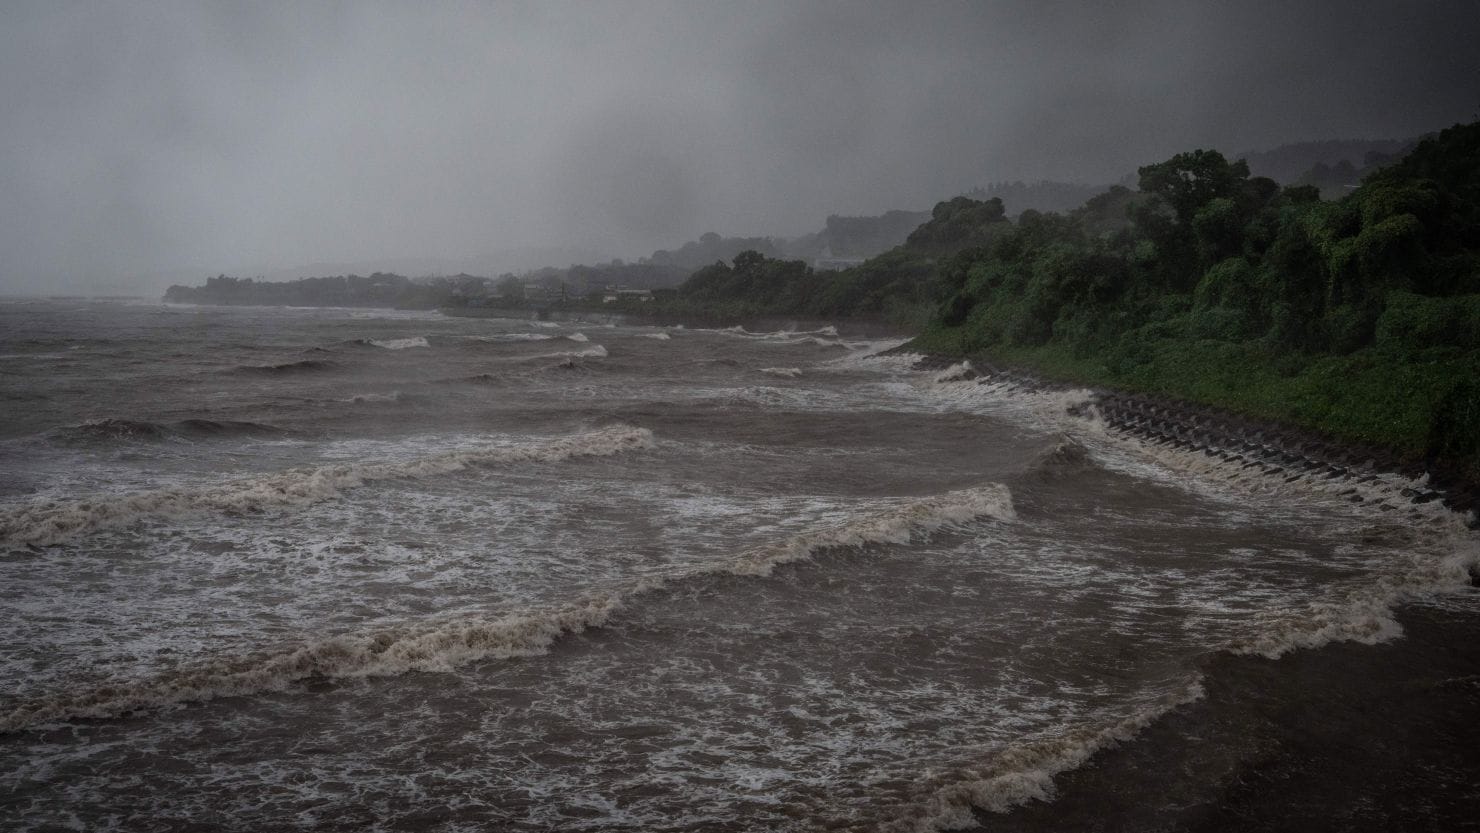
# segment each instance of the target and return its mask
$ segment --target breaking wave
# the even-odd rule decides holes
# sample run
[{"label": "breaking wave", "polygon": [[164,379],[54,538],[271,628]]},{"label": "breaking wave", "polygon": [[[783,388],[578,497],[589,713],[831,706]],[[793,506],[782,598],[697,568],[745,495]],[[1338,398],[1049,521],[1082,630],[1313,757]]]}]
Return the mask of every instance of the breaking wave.
[{"label": "breaking wave", "polygon": [[801,376],[802,372],[800,368],[792,367],[768,367],[766,368],[760,368],[758,372],[785,378],[795,378]]},{"label": "breaking wave", "polygon": [[[1044,472],[1065,471],[1092,464],[1088,450],[1071,434],[1100,441],[1116,452],[1105,459],[1111,468],[1121,466],[1113,458],[1128,453],[1185,489],[1237,499],[1295,500],[1316,505],[1361,505],[1361,516],[1405,530],[1390,568],[1361,586],[1340,589],[1300,609],[1268,612],[1257,633],[1224,646],[1229,652],[1277,658],[1293,650],[1316,648],[1341,640],[1373,644],[1400,637],[1402,630],[1393,613],[1405,602],[1462,591],[1470,585],[1470,570],[1480,564],[1480,544],[1466,528],[1468,518],[1445,507],[1428,488],[1426,477],[1412,478],[1396,473],[1319,464],[1273,444],[1241,447],[1196,444],[1177,430],[1168,435],[1142,435],[1133,423],[1107,423],[1096,407],[1093,391],[1031,387],[1009,378],[987,379],[975,385],[941,384],[935,394],[974,400],[983,396],[1006,397],[1029,407],[1047,423],[1067,431],[1054,448],[1039,458],[1036,468]],[[1142,477],[1148,473],[1142,465],[1135,472]]]},{"label": "breaking wave", "polygon": [[609,455],[653,446],[651,431],[625,426],[517,445],[505,445],[447,452],[400,462],[329,465],[265,474],[213,486],[169,488],[121,495],[100,495],[84,500],[46,500],[0,514],[0,543],[6,546],[49,545],[85,534],[128,526],[141,520],[214,511],[232,513],[252,513],[275,507],[308,505],[338,496],[341,492],[371,482],[400,478],[421,478],[453,473],[475,465],[527,462],[554,462],[576,457]]},{"label": "breaking wave", "polygon": [[603,624],[617,605],[616,598],[597,598],[565,607],[532,611],[495,618],[471,617],[418,627],[390,628],[324,639],[281,653],[219,661],[134,684],[123,683],[22,705],[0,718],[0,733],[14,732],[45,721],[114,717],[142,709],[278,690],[294,682],[316,677],[331,678],[386,676],[417,671],[447,671],[477,660],[535,655],[543,652],[560,636]]},{"label": "breaking wave", "polygon": [[[561,637],[604,625],[621,606],[641,596],[660,592],[678,583],[714,575],[767,576],[779,565],[803,560],[830,550],[884,544],[905,544],[949,526],[986,518],[1014,520],[1010,490],[997,483],[914,500],[849,523],[807,531],[779,542],[741,552],[730,561],[639,582],[613,592],[592,595],[568,605],[535,608],[502,615],[474,614],[439,621],[376,629],[318,640],[281,652],[222,659],[140,681],[118,683],[31,701],[0,715],[0,733],[16,732],[44,722],[115,717],[134,711],[180,703],[279,690],[304,679],[388,676],[410,672],[446,672],[480,660],[536,655],[545,652]],[[650,441],[648,431],[628,428],[607,432],[614,446],[640,447]],[[526,455],[554,453],[524,449]]]},{"label": "breaking wave", "polygon": [[1202,698],[1204,692],[1200,678],[1186,682],[1180,689],[1140,706],[1126,717],[1112,723],[1077,727],[1056,735],[1002,750],[980,765],[954,771],[945,784],[934,788],[930,795],[882,830],[892,833],[927,833],[977,827],[975,808],[998,814],[1034,800],[1051,801],[1056,795],[1054,776],[1081,766],[1098,752],[1133,739],[1144,729],[1174,709]]},{"label": "breaking wave", "polygon": [[421,347],[425,348],[430,346],[427,337],[418,337],[380,340],[370,339],[367,343],[374,346],[392,350],[396,350]]},{"label": "breaking wave", "polygon": [[988,517],[1003,521],[1016,520],[1011,491],[1005,485],[993,483],[980,487],[954,491],[913,501],[891,510],[880,511],[863,520],[801,534],[777,545],[749,550],[719,569],[737,575],[769,575],[776,566],[804,559],[821,550],[845,547],[860,547],[875,544],[907,544],[918,535],[928,535],[949,526]]},{"label": "breaking wave", "polygon": [[666,332],[658,332],[654,333],[647,333],[643,334],[644,337],[659,340],[670,340],[671,336]]},{"label": "breaking wave", "polygon": [[1480,545],[1473,540],[1455,539],[1452,550],[1444,554],[1416,553],[1400,560],[1401,566],[1365,585],[1336,592],[1300,610],[1274,613],[1268,616],[1258,635],[1236,641],[1226,648],[1233,653],[1258,655],[1273,659],[1295,650],[1321,647],[1334,642],[1353,641],[1365,644],[1376,644],[1399,637],[1404,632],[1393,614],[1402,603],[1443,595],[1464,592],[1471,587],[1473,572],[1480,563]]},{"label": "breaking wave", "polygon": [[946,368],[936,374],[933,380],[938,384],[973,379],[977,373],[969,361],[963,361]]},{"label": "breaking wave", "polygon": [[[1072,470],[1092,464],[1089,452],[1070,433],[1110,443],[1108,447],[1147,462],[1183,488],[1237,499],[1298,500],[1318,505],[1361,505],[1361,517],[1402,530],[1390,567],[1360,586],[1340,588],[1302,608],[1267,612],[1255,633],[1223,646],[1228,652],[1277,658],[1293,650],[1318,648],[1342,640],[1375,645],[1403,634],[1394,611],[1407,602],[1465,591],[1480,560],[1480,543],[1467,528],[1468,518],[1445,507],[1424,477],[1320,463],[1272,443],[1222,446],[1196,441],[1194,429],[1161,435],[1140,434],[1135,423],[1107,423],[1095,406],[1095,395],[1090,391],[1027,387],[1011,379],[989,379],[978,385],[943,385],[936,391],[958,391],[962,397],[1005,396],[1024,404],[1067,432],[1053,449],[1040,456],[1034,469],[1047,473]],[[937,383],[951,380],[940,378],[964,366],[964,362],[936,376]]]},{"label": "breaking wave", "polygon": [[1061,434],[1056,443],[1036,456],[1031,467],[1033,473],[1048,477],[1078,473],[1096,467],[1095,461],[1087,448],[1072,437]]},{"label": "breaking wave", "polygon": [[534,359],[564,358],[568,359],[577,358],[604,358],[608,356],[608,351],[603,345],[594,344],[585,349],[570,351],[565,351],[536,355],[527,358]]}]

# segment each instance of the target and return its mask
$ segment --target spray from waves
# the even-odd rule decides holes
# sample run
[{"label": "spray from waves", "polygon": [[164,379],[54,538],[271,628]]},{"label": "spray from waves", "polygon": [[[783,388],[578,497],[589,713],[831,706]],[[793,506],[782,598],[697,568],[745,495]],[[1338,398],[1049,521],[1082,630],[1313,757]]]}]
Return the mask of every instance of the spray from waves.
[{"label": "spray from waves", "polygon": [[887,339],[860,343],[860,349],[827,361],[822,365],[837,370],[863,370],[899,374],[905,374],[913,371],[916,365],[924,358],[923,354],[898,352],[902,347],[908,343],[908,339]]},{"label": "spray from waves", "polygon": [[962,361],[947,368],[936,374],[933,380],[937,384],[974,379],[977,373],[969,361]]},{"label": "spray from waves", "polygon": [[448,452],[400,462],[331,465],[266,474],[209,487],[177,487],[123,495],[101,495],[85,500],[48,500],[0,514],[0,546],[49,545],[89,533],[123,527],[145,519],[186,515],[207,511],[251,513],[274,507],[303,506],[337,497],[342,491],[376,481],[401,478],[423,478],[457,472],[476,465],[528,462],[555,462],[577,457],[610,455],[654,445],[650,430],[625,426],[520,445],[505,445]]},{"label": "spray from waves", "polygon": [[[1374,644],[1400,637],[1403,632],[1393,613],[1404,603],[1468,590],[1472,572],[1480,563],[1480,544],[1468,527],[1468,519],[1435,500],[1414,503],[1428,493],[1426,477],[1410,478],[1397,473],[1343,469],[1310,463],[1272,445],[1250,449],[1205,447],[1140,435],[1128,428],[1109,425],[1094,406],[1094,392],[1033,387],[1005,378],[980,384],[937,383],[931,391],[971,405],[985,397],[1011,400],[1033,413],[1041,422],[1058,427],[1070,435],[1095,440],[1104,453],[1094,459],[1110,468],[1171,481],[1188,490],[1241,502],[1254,498],[1320,503],[1402,532],[1388,567],[1360,586],[1339,588],[1301,608],[1267,612],[1254,635],[1238,638],[1223,647],[1230,652],[1277,658],[1293,650],[1320,647],[1340,640]],[[1057,456],[1088,457],[1087,449],[1069,450],[1060,445]],[[1075,462],[1071,460],[1049,460],[1045,471]]]},{"label": "spray from waves", "polygon": [[1081,766],[1100,751],[1134,739],[1145,728],[1170,711],[1201,698],[1204,693],[1200,678],[1191,679],[1174,691],[1137,708],[1128,716],[1109,724],[1083,725],[1050,737],[1004,749],[980,765],[963,768],[951,774],[944,785],[933,788],[929,796],[881,829],[890,833],[925,833],[978,827],[973,809],[1002,813],[1033,800],[1050,801],[1056,796],[1054,776]]},{"label": "spray from waves", "polygon": [[809,344],[822,347],[850,350],[852,349],[848,344],[840,340],[825,338],[817,336],[808,336],[798,339],[787,340],[785,343],[790,344]]},{"label": "spray from waves", "polygon": [[603,345],[594,344],[587,348],[581,350],[556,352],[527,357],[532,359],[564,358],[568,359],[579,358],[604,358],[608,356],[608,351]]},{"label": "spray from waves", "polygon": [[1069,475],[1078,475],[1097,466],[1093,456],[1085,446],[1068,434],[1060,434],[1054,444],[1036,456],[1028,472],[1040,478],[1051,478]]},{"label": "spray from waves", "polygon": [[805,532],[777,543],[744,551],[728,561],[636,582],[626,588],[590,596],[567,605],[530,609],[496,616],[476,613],[456,618],[330,637],[282,652],[224,659],[138,681],[128,681],[27,702],[0,716],[0,733],[13,733],[43,723],[72,719],[103,719],[164,705],[281,690],[302,679],[389,676],[410,672],[446,672],[480,660],[544,654],[560,637],[603,626],[625,603],[681,583],[715,575],[768,576],[778,566],[837,549],[884,544],[906,544],[944,528],[984,518],[1015,519],[1008,487],[994,483],[915,500],[852,522]]},{"label": "spray from waves", "polygon": [[796,378],[802,375],[801,369],[794,367],[768,367],[766,368],[760,368],[758,372],[770,375],[787,378]]},{"label": "spray from waves", "polygon": [[378,340],[370,339],[367,344],[392,350],[398,350],[412,348],[426,348],[430,346],[427,338],[421,336],[395,339]]}]

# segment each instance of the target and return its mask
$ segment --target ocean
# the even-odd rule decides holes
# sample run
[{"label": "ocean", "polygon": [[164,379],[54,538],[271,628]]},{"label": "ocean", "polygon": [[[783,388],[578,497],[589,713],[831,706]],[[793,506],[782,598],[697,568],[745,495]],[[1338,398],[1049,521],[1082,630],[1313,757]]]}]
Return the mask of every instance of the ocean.
[{"label": "ocean", "polygon": [[[445,316],[381,310],[193,307],[111,301],[11,300],[0,303],[0,822],[4,830],[720,831],[1090,829],[1117,797],[1142,829],[1182,829],[1233,808],[1253,775],[1327,760],[1289,747],[1287,735],[1324,719],[1256,722],[1307,696],[1376,704],[1384,667],[1411,666],[1397,686],[1459,650],[1444,634],[1477,632],[1476,534],[1437,501],[1414,505],[1403,494],[1422,484],[1377,471],[1359,480],[1261,474],[1237,463],[1149,442],[1104,424],[1083,392],[983,383],[958,369],[924,371],[887,341],[809,323],[770,332]],[[1473,752],[1436,763],[1424,818],[1439,821],[1480,806]],[[1480,675],[1460,663],[1435,684],[1363,720],[1480,702]],[[1353,776],[1332,768],[1300,811],[1342,830]],[[1273,779],[1256,799],[1276,808],[1292,782]],[[1159,760],[1187,765],[1145,778]]]}]

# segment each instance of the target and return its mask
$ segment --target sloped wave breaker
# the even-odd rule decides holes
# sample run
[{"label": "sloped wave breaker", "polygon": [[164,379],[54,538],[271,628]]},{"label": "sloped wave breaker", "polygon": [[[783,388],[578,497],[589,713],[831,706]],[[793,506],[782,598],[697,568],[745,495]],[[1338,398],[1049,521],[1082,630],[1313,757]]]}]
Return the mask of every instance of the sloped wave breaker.
[{"label": "sloped wave breaker", "polygon": [[[890,346],[820,322],[768,333],[311,310],[70,304],[0,306],[0,353],[65,352],[69,361],[9,361],[0,394],[27,405],[0,416],[0,764],[6,830],[218,830],[932,831],[981,825],[1053,830],[1056,807],[1071,828],[1097,796],[1136,795],[1147,826],[1173,827],[1187,808],[1232,800],[1231,783],[1270,764],[1285,711],[1333,689],[1343,702],[1390,702],[1383,675],[1352,671],[1367,651],[1427,651],[1435,624],[1477,622],[1476,539],[1456,495],[1400,469],[1166,402],[1048,387],[982,367],[875,354]],[[1466,772],[1425,757],[1431,819],[1457,819]],[[1272,790],[1310,787],[1302,805],[1338,817],[1347,770],[1269,781]],[[1403,688],[1415,716],[1458,701],[1468,672],[1445,670],[1447,683]],[[1156,760],[1178,785],[1165,797],[1144,783]],[[1383,726],[1410,727],[1412,715],[1381,714]]]}]

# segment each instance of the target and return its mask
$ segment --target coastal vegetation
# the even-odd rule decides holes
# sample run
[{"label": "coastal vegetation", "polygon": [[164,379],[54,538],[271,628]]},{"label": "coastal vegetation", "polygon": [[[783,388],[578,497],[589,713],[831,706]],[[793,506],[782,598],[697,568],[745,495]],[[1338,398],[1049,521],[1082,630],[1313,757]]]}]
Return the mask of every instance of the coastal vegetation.
[{"label": "coastal vegetation", "polygon": [[1454,127],[1420,143],[1405,158],[1373,171],[1343,199],[1325,202],[1311,185],[1282,187],[1213,151],[1193,151],[1140,169],[1137,191],[1115,187],[1066,215],[1025,213],[1008,231],[940,262],[932,280],[939,311],[913,344],[923,350],[1021,365],[1058,378],[1172,396],[1314,428],[1343,439],[1383,446],[1456,467],[1468,478],[1480,477],[1480,123]]},{"label": "coastal vegetation", "polygon": [[275,281],[219,275],[196,287],[177,285],[169,287],[164,298],[173,303],[245,305],[397,307],[405,309],[478,308],[525,311],[557,305],[567,309],[599,308],[611,288],[658,291],[675,288],[698,270],[718,262],[731,261],[744,252],[756,252],[769,257],[811,261],[841,258],[854,263],[894,248],[931,215],[926,212],[893,210],[874,216],[827,216],[822,230],[793,238],[767,237],[725,237],[711,231],[672,250],[660,249],[631,263],[620,259],[565,267],[548,266],[489,278],[466,274],[414,278],[388,272],[312,277]]},{"label": "coastal vegetation", "polygon": [[1480,123],[1430,136],[1397,161],[1373,158],[1362,184],[1331,202],[1312,184],[1281,185],[1212,150],[1197,150],[1139,169],[1136,189],[1115,185],[1064,214],[1027,210],[1010,220],[1000,199],[959,197],[941,203],[904,244],[849,270],[826,272],[754,251],[700,269],[659,306],[667,312],[715,318],[782,315],[887,318],[918,333],[913,349],[1025,368],[1051,378],[1173,397],[1318,430],[1339,439],[1382,447],[1447,467],[1462,478],[1480,480]]},{"label": "coastal vegetation", "polygon": [[[1287,185],[1251,173],[1248,162],[1197,149],[1139,169],[1134,188],[1116,184],[1063,213],[1023,209],[1014,218],[1002,199],[961,196],[939,203],[927,216],[895,211],[877,218],[829,217],[824,231],[801,239],[725,238],[713,234],[640,260],[485,279],[466,276],[423,283],[392,275],[314,279],[283,285],[215,278],[204,289],[171,288],[171,301],[207,296],[218,302],[313,303],[336,298],[401,305],[601,310],[716,322],[776,316],[886,320],[915,335],[913,349],[1022,368],[1063,381],[1107,386],[1215,405],[1440,463],[1467,480],[1480,481],[1480,129],[1480,123],[1451,128],[1415,144],[1401,157],[1365,147],[1364,168],[1319,163]],[[910,228],[902,243],[842,270],[813,269],[797,252],[827,249],[840,256],[876,250]],[[609,302],[591,290],[619,285],[675,288]],[[1353,149],[1300,146],[1275,160],[1292,165],[1315,152]],[[1327,200],[1338,179],[1361,174],[1360,183]]]}]

